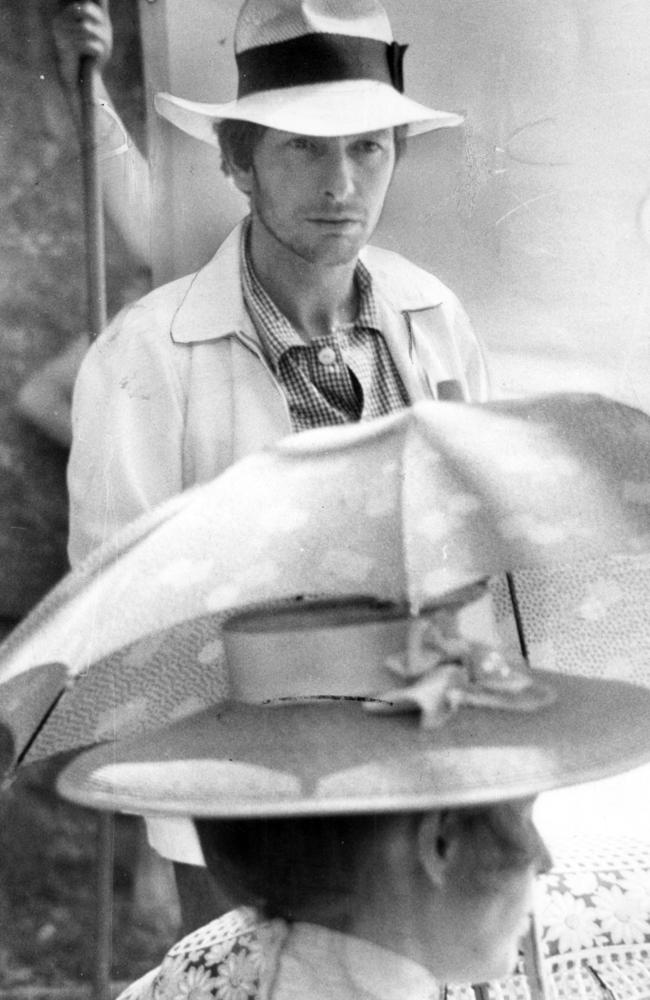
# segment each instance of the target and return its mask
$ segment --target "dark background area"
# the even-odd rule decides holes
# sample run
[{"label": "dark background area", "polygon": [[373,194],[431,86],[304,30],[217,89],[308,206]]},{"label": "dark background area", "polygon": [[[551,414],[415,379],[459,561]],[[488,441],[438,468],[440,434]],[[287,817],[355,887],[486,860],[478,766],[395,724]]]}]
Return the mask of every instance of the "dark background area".
[{"label": "dark background area", "polygon": [[[65,453],[14,413],[14,401],[19,386],[32,371],[86,329],[86,317],[81,176],[78,137],[58,80],[50,24],[60,0],[3,0],[0,9],[0,151],[0,622],[3,632],[27,612],[66,570],[65,546],[66,530]],[[115,51],[105,78],[121,114],[139,144],[143,135],[141,59],[135,0],[111,0],[110,10],[114,26]],[[135,268],[116,233],[107,228],[109,314],[121,306],[120,291]]]},{"label": "dark background area", "polygon": [[[81,175],[78,138],[58,79],[50,25],[59,0],[2,0],[0,11],[0,585],[0,635],[4,635],[66,571],[67,498],[65,484],[66,452],[19,417],[14,410],[16,393],[27,376],[86,329],[86,316]],[[59,801],[52,791],[52,770],[43,765],[21,777],[0,799],[0,997],[66,997],[69,986],[90,983],[94,943],[94,816]],[[155,928],[138,923],[133,914],[133,859],[136,853],[134,820],[120,819],[117,824],[114,923],[114,980],[130,981],[158,962],[168,943]],[[140,145],[143,137],[142,82],[136,0],[110,0],[116,51],[105,78],[121,115]],[[107,226],[108,298],[109,314],[121,305],[120,293],[135,268],[115,233]]]}]

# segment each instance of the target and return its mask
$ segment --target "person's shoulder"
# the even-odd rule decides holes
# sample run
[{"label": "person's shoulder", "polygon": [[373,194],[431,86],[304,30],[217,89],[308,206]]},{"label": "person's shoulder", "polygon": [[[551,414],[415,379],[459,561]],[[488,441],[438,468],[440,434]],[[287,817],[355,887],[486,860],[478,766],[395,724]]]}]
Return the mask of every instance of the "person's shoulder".
[{"label": "person's shoulder", "polygon": [[156,996],[190,997],[193,985],[199,983],[205,995],[217,995],[220,985],[233,963],[249,969],[249,996],[268,996],[267,983],[272,980],[277,956],[287,935],[287,925],[282,920],[264,920],[254,908],[240,907],[195,930],[170,948],[160,966],[129,987],[117,1000],[152,1000]]},{"label": "person's shoulder", "polygon": [[102,336],[106,342],[122,331],[134,327],[141,327],[155,332],[170,325],[173,318],[196,278],[196,271],[159,286],[142,297],[126,306],[115,316]]},{"label": "person's shoulder", "polygon": [[362,251],[361,259],[370,272],[376,286],[400,309],[421,309],[443,304],[456,298],[450,289],[437,277],[422,267],[410,261],[399,253],[375,246],[369,245]]},{"label": "person's shoulder", "polygon": [[173,354],[175,347],[194,343],[198,338],[196,327],[208,325],[208,337],[212,336],[214,322],[223,317],[224,308],[234,301],[237,314],[241,312],[234,292],[239,289],[239,248],[241,225],[237,225],[212,256],[197,270],[159,286],[123,310],[114,319],[99,339],[107,350],[116,341],[140,339],[142,350],[165,350],[165,344]]},{"label": "person's shoulder", "polygon": [[193,273],[159,286],[140,298],[123,307],[111,320],[101,334],[91,345],[83,365],[83,371],[97,363],[101,366],[146,364],[155,357],[163,364],[177,365],[180,361],[171,334],[174,319],[196,277]]}]

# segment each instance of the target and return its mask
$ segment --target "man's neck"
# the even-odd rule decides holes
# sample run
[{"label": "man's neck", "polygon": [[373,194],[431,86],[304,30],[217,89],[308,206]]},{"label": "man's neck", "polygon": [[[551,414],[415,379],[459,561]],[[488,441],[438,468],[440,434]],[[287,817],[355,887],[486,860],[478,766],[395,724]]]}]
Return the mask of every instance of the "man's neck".
[{"label": "man's neck", "polygon": [[256,276],[272,300],[306,342],[322,337],[331,336],[337,329],[354,321],[358,310],[357,291],[354,277],[357,261],[334,265],[306,261],[274,239],[266,230],[252,219],[250,250]]}]

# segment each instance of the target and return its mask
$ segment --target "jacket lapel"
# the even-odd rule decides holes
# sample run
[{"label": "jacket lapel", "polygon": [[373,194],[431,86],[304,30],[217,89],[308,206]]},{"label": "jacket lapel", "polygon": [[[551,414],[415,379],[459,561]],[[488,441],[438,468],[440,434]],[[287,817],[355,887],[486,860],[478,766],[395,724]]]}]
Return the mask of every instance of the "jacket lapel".
[{"label": "jacket lapel", "polygon": [[177,310],[171,325],[171,335],[174,342],[188,344],[221,339],[229,336],[242,334],[260,346],[258,339],[245,307],[241,288],[239,258],[242,224],[240,223],[229,235],[211,260],[193,276],[184,298]]}]

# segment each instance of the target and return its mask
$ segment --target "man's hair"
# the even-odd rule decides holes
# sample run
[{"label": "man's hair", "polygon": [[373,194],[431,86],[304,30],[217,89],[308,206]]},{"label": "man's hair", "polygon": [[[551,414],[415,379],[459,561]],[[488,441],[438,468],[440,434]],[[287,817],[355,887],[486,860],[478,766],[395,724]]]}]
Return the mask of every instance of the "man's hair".
[{"label": "man's hair", "polygon": [[[298,919],[303,911],[335,906],[345,913],[347,900],[373,865],[376,844],[389,835],[394,822],[406,814],[357,815],[238,821],[195,820],[207,866],[238,905],[256,905],[269,917]],[[549,864],[546,850],[529,816],[519,802],[487,807],[446,811],[441,814],[441,836],[435,848],[443,857],[448,849],[454,851],[452,875],[469,894],[497,891],[504,874],[522,871],[532,864],[540,870]],[[416,832],[426,813],[407,814]]]},{"label": "man's hair", "polygon": [[406,151],[407,139],[407,132],[408,126],[404,123],[403,125],[394,126],[395,165],[397,164]]},{"label": "man's hair", "polygon": [[231,119],[224,119],[214,124],[214,129],[218,139],[221,151],[221,169],[226,176],[230,175],[233,167],[246,171],[252,166],[255,148],[266,130],[266,126],[260,125],[256,123]]},{"label": "man's hair", "polygon": [[[214,130],[217,136],[221,151],[221,169],[226,176],[230,176],[233,167],[246,171],[252,167],[255,148],[266,130],[266,126],[250,122],[231,119],[225,119],[214,123]],[[406,149],[407,125],[394,126],[395,163],[401,158]]]}]

